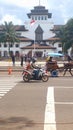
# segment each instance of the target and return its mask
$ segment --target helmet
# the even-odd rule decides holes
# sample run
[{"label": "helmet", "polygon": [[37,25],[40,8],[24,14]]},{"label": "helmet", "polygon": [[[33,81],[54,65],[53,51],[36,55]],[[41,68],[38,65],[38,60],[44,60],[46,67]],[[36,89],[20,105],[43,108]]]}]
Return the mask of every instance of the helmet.
[{"label": "helmet", "polygon": [[34,62],[38,61],[34,58],[32,58],[32,63],[36,63]]}]

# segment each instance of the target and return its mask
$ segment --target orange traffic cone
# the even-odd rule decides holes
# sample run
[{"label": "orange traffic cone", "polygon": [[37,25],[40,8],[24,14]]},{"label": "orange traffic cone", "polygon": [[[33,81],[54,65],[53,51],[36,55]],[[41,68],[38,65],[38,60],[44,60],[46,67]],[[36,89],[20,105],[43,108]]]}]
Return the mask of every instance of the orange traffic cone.
[{"label": "orange traffic cone", "polygon": [[12,68],[9,67],[8,70],[8,71],[9,76],[12,72]]}]

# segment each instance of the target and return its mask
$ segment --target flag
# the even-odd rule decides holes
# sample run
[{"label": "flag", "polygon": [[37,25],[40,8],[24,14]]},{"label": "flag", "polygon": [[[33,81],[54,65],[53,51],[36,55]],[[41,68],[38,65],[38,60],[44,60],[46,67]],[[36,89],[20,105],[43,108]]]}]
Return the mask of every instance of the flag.
[{"label": "flag", "polygon": [[35,20],[31,20],[30,23],[31,27],[33,24],[34,26]]}]

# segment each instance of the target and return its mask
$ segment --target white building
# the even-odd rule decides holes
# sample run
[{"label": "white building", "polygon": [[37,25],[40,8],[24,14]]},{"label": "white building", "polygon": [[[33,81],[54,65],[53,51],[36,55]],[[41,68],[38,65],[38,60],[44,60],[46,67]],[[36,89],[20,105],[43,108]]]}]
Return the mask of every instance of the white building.
[{"label": "white building", "polygon": [[[16,31],[20,38],[20,43],[15,43],[13,44],[15,45],[11,44],[10,51],[16,55],[18,56],[22,54],[30,56],[33,56],[34,54],[38,57],[44,57],[47,52],[62,52],[61,42],[60,44],[59,39],[57,41],[54,45],[53,42],[55,39],[55,35],[52,30],[53,30],[54,26],[55,26],[52,20],[52,14],[48,12],[48,10],[43,6],[38,5],[40,6],[35,6],[34,9],[32,9],[30,13],[26,14],[28,15],[28,20],[27,22],[26,20],[24,25],[21,25],[15,26]],[[0,43],[0,56],[4,56],[4,57],[8,56],[8,44],[6,43]],[[0,31],[2,31],[2,27],[0,25]]]}]

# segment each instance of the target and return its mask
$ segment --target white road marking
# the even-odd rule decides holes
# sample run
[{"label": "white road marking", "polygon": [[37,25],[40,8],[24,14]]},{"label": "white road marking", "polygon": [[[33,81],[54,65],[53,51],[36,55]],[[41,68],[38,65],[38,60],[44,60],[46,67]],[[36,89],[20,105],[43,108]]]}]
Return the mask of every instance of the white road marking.
[{"label": "white road marking", "polygon": [[0,97],[6,95],[4,94],[0,94]]},{"label": "white road marking", "polygon": [[0,94],[7,93],[6,91],[0,91]]},{"label": "white road marking", "polygon": [[69,89],[73,89],[73,87],[62,87],[64,86],[56,87],[55,85],[55,90],[56,88],[61,89],[66,89],[64,88]]},{"label": "white road marking", "polygon": [[7,90],[8,88],[8,90],[13,88],[11,87],[6,87],[8,86],[4,87],[0,87],[0,90],[5,90],[6,89]]},{"label": "white road marking", "polygon": [[[55,102],[54,99],[54,87],[49,87],[47,93],[47,101],[45,111],[45,117],[44,126],[44,130],[56,130],[56,126],[55,113],[55,104],[61,105],[59,104],[66,105],[73,105],[73,102]],[[69,87],[57,86],[59,87],[55,86],[55,89],[73,89],[73,87]]]},{"label": "white road marking", "polygon": [[5,91],[9,91],[11,90],[4,88],[6,89],[0,89],[1,92]]},{"label": "white road marking", "polygon": [[0,80],[0,100],[7,92],[8,94],[8,90],[9,91],[14,87],[15,87],[16,84],[20,81],[21,81],[20,78],[16,77],[5,77],[1,79]]},{"label": "white road marking", "polygon": [[44,126],[44,130],[56,130],[56,126],[55,115],[55,108],[54,104],[55,106],[54,101],[54,87],[48,87],[47,96],[47,102],[45,112],[45,117]]},{"label": "white road marking", "polygon": [[73,105],[73,102],[53,102],[56,104],[68,105]]}]

